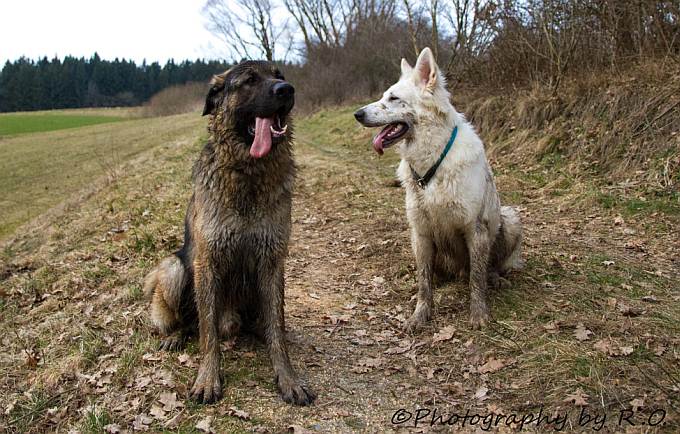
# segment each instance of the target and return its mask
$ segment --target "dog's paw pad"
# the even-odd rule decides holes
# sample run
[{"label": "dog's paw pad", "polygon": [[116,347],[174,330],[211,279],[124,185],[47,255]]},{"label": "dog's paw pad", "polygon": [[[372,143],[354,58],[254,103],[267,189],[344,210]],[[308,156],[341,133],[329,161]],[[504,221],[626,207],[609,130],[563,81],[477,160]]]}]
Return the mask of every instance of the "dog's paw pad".
[{"label": "dog's paw pad", "polygon": [[199,373],[190,391],[189,395],[191,399],[199,403],[208,404],[216,402],[222,398],[222,382],[219,374],[216,373],[212,374],[205,373],[199,367]]},{"label": "dog's paw pad", "polygon": [[431,308],[421,307],[416,307],[415,311],[402,327],[405,332],[411,333],[415,332],[425,326],[427,322],[431,319],[432,313],[431,315],[432,309]]},{"label": "dog's paw pad", "polygon": [[278,381],[277,383],[281,397],[284,402],[300,406],[306,406],[312,404],[316,398],[316,395],[313,391],[294,381],[285,381]]},{"label": "dog's paw pad", "polygon": [[190,396],[191,399],[199,403],[208,404],[214,403],[222,398],[222,393],[221,384],[204,384],[198,385],[194,384],[191,391]]},{"label": "dog's paw pad", "polygon": [[402,326],[403,331],[407,332],[408,333],[413,333],[424,326],[425,325],[425,321],[419,318],[410,317]]}]

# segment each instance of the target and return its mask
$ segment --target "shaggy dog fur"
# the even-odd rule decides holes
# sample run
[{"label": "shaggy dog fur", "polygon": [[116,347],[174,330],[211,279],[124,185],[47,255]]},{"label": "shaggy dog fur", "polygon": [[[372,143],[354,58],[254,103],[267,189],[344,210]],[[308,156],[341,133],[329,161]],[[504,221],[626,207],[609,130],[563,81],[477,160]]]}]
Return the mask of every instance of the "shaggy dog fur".
[{"label": "shaggy dog fur", "polygon": [[[435,268],[443,269],[450,274],[469,275],[471,324],[475,329],[485,325],[490,319],[487,291],[487,281],[497,286],[505,280],[500,277],[512,269],[520,267],[521,224],[517,211],[510,207],[501,207],[491,170],[487,161],[482,141],[462,114],[458,113],[450,102],[444,79],[429,48],[425,48],[421,53],[414,68],[402,59],[400,80],[386,91],[380,100],[364,107],[355,113],[357,120],[367,127],[385,126],[372,142],[375,149],[380,155],[386,147],[395,145],[402,159],[398,169],[398,175],[406,191],[406,211],[411,230],[411,238],[418,269],[418,299],[414,312],[405,325],[407,330],[413,330],[431,318],[433,310],[432,280]],[[437,162],[454,128],[458,127],[455,142],[430,181],[424,186],[418,185],[414,173],[423,175]]]},{"label": "shaggy dog fur", "polygon": [[145,291],[151,298],[151,320],[165,337],[160,347],[173,350],[182,345],[186,337],[198,329],[202,359],[190,396],[200,402],[213,402],[222,396],[220,337],[232,335],[242,328],[259,334],[267,343],[279,391],[286,402],[305,406],[314,400],[314,394],[302,385],[290,363],[284,333],[284,267],[291,225],[291,203],[295,170],[291,147],[292,130],[285,124],[294,103],[294,90],[273,64],[248,60],[213,78],[203,115],[210,115],[209,127],[210,137],[193,168],[193,193],[186,212],[184,245],[178,252],[162,261],[146,278]]}]

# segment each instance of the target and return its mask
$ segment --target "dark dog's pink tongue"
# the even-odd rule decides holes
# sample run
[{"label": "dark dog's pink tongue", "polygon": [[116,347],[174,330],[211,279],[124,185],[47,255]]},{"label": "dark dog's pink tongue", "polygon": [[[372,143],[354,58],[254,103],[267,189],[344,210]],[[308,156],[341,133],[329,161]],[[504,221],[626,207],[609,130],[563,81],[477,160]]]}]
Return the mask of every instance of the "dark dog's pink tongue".
[{"label": "dark dog's pink tongue", "polygon": [[256,117],[255,128],[255,136],[250,151],[250,155],[255,158],[260,158],[268,154],[271,149],[272,144],[271,131],[271,127],[274,121],[274,117],[268,118],[264,118]]}]

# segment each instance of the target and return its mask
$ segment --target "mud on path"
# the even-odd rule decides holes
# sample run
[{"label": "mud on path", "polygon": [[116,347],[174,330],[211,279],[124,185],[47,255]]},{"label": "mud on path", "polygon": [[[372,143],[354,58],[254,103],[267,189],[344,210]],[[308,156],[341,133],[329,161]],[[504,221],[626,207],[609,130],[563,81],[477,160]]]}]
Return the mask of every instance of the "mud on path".
[{"label": "mud on path", "polygon": [[[380,161],[369,153],[366,133],[357,130],[347,141],[325,140],[301,123],[296,154],[300,169],[293,211],[293,235],[287,267],[286,317],[293,364],[318,396],[316,404],[305,409],[286,405],[277,396],[265,347],[247,337],[223,344],[224,399],[213,406],[199,406],[185,399],[200,359],[195,341],[180,353],[156,352],[157,338],[148,329],[146,301],[140,295],[140,282],[148,268],[180,244],[190,165],[199,144],[175,143],[153,152],[155,164],[131,170],[111,188],[55,219],[49,229],[30,230],[5,248],[3,267],[1,386],[2,424],[9,432],[136,430],[183,432],[210,430],[217,432],[377,432],[393,430],[473,431],[487,427],[483,422],[430,427],[431,416],[414,428],[414,419],[395,426],[391,421],[396,410],[438,409],[445,419],[455,413],[512,415],[535,413],[564,418],[564,431],[583,429],[578,426],[580,413],[607,415],[603,432],[621,431],[617,420],[622,409],[634,410],[632,431],[673,432],[679,428],[679,330],[677,241],[674,216],[630,217],[585,202],[572,205],[541,187],[523,170],[516,170],[501,157],[493,162],[503,200],[520,206],[525,227],[525,270],[511,277],[513,288],[492,294],[493,325],[478,333],[468,328],[468,291],[465,282],[440,283],[435,291],[436,315],[429,328],[411,336],[400,331],[414,304],[415,272],[403,209],[403,191],[392,185],[395,157]],[[654,411],[658,421],[660,408],[667,413],[661,425],[640,427]],[[534,423],[523,427],[524,431],[546,431],[553,427]],[[498,420],[492,431],[511,431],[506,419]]]}]

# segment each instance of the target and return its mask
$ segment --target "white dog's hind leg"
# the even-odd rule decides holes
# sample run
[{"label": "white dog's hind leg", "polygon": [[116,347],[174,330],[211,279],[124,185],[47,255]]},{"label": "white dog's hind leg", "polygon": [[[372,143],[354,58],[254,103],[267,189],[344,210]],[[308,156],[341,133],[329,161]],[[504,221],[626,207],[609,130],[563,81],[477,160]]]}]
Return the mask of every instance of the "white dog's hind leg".
[{"label": "white dog's hind leg", "polygon": [[488,323],[490,319],[489,310],[487,300],[487,285],[489,256],[491,245],[488,226],[480,222],[468,234],[467,239],[470,258],[470,321],[473,329],[479,329]]},{"label": "white dog's hind leg", "polygon": [[514,270],[518,270],[522,269],[524,264],[521,255],[522,227],[519,214],[515,208],[508,206],[503,206],[501,209],[502,231],[504,251],[503,254],[503,260],[500,265],[500,272],[505,273]]}]

